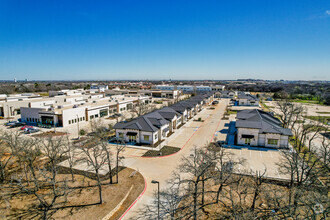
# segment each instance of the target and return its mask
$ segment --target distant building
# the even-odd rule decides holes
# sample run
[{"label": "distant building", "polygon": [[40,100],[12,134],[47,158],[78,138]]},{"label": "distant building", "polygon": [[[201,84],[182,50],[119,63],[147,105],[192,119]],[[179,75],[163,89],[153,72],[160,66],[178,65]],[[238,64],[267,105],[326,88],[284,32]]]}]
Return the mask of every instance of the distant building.
[{"label": "distant building", "polygon": [[173,85],[156,85],[155,88],[161,90],[175,90],[175,86]]},{"label": "distant building", "polygon": [[149,90],[129,89],[115,89],[111,90],[106,90],[105,93],[107,96],[116,95],[121,95],[125,94],[130,95],[137,95],[150,96],[154,98],[160,98],[177,99],[182,95],[182,91],[178,90],[157,90],[153,89]]},{"label": "distant building", "polygon": [[90,90],[97,90],[99,92],[105,92],[105,90],[108,90],[108,85],[91,85],[90,88]]},{"label": "distant building", "polygon": [[250,94],[247,94],[243,92],[239,92],[237,96],[237,104],[240,106],[259,106],[259,99],[257,97]]},{"label": "distant building", "polygon": [[236,125],[237,131],[237,144],[242,145],[259,146],[277,148],[287,148],[289,143],[289,137],[293,135],[290,129],[283,128],[281,121],[274,117],[269,113],[256,109],[250,109],[248,110],[243,110],[238,112],[237,115]]},{"label": "distant building", "polygon": [[214,85],[216,86],[211,86],[211,90],[214,91],[222,91],[226,88],[225,87],[224,85]]},{"label": "distant building", "polygon": [[155,88],[161,90],[180,90],[187,93],[198,92],[203,92],[216,91],[220,91],[224,89],[224,86],[220,86],[220,85],[215,86],[193,85],[156,85]]}]

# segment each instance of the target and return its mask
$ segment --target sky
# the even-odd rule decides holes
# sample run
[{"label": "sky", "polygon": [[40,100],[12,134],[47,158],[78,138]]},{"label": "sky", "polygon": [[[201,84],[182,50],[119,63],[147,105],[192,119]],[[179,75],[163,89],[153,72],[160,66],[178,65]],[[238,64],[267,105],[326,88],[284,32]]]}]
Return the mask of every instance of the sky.
[{"label": "sky", "polygon": [[143,80],[191,80],[198,79],[225,80],[241,78],[299,80],[330,80],[330,0],[324,0],[166,0],[98,0],[94,1],[76,0],[37,0],[0,0],[0,80],[16,79],[43,80],[116,80],[120,79]]}]

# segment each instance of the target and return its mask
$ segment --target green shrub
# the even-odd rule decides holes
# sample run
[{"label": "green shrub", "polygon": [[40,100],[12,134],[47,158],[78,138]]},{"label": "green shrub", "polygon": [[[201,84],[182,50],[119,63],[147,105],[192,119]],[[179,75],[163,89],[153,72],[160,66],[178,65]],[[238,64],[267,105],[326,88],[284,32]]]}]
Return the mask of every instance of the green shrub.
[{"label": "green shrub", "polygon": [[86,133],[87,132],[83,129],[82,129],[79,131],[80,135],[85,135]]}]

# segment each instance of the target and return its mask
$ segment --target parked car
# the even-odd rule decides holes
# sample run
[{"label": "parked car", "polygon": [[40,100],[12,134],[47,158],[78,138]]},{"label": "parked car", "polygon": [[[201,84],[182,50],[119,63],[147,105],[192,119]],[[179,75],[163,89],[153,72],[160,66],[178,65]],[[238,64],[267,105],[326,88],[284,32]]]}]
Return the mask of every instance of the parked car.
[{"label": "parked car", "polygon": [[110,118],[115,118],[123,116],[121,115],[123,114],[116,113],[112,115],[111,114]]},{"label": "parked car", "polygon": [[21,126],[21,130],[25,130],[27,128],[33,128],[33,126],[26,125],[22,127]]},{"label": "parked car", "polygon": [[217,141],[217,143],[221,146],[225,145],[226,143],[227,145],[226,141]]},{"label": "parked car", "polygon": [[18,127],[21,126],[25,125],[25,123],[19,122],[14,122],[16,123],[12,123],[10,126],[10,128]]},{"label": "parked car", "polygon": [[26,128],[24,131],[25,134],[35,133],[39,131],[39,129],[33,127],[31,128]]},{"label": "parked car", "polygon": [[18,122],[19,121],[10,121],[5,124],[7,126],[15,125],[14,124]]}]

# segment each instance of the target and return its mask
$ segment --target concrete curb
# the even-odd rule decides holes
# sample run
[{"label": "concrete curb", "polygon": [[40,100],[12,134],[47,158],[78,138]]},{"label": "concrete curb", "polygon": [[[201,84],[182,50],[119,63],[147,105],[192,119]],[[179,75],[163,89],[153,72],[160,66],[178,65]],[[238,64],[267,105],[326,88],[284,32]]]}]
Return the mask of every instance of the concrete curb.
[{"label": "concrete curb", "polygon": [[104,217],[103,216],[102,220],[109,220],[120,208],[129,195],[133,188],[133,185],[132,185],[129,190],[125,196],[117,206],[109,213]]},{"label": "concrete curb", "polygon": [[120,220],[122,220],[128,212],[135,204],[143,195],[145,192],[147,188],[147,182],[145,177],[143,175],[145,183],[145,187],[143,191],[138,197],[129,207],[123,214],[119,219]]}]

